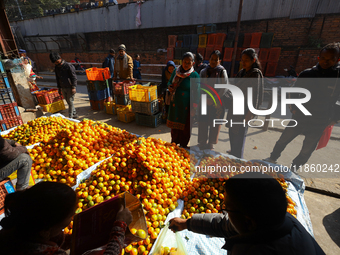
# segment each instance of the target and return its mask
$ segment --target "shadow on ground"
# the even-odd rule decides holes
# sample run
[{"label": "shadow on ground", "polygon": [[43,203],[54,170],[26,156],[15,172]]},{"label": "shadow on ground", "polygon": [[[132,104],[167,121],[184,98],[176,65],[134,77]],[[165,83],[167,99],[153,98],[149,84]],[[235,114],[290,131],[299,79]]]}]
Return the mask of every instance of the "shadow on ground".
[{"label": "shadow on ground", "polygon": [[336,244],[340,247],[340,232],[338,231],[340,228],[340,208],[336,210],[333,213],[329,214],[323,218],[323,224],[326,230],[330,237],[334,242]]}]

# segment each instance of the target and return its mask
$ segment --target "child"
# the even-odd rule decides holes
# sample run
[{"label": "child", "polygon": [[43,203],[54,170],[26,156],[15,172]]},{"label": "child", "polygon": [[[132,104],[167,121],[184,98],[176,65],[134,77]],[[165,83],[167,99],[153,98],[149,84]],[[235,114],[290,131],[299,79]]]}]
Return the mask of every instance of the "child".
[{"label": "child", "polygon": [[[207,102],[208,105],[207,110],[207,115],[200,115],[198,123],[198,141],[200,150],[209,149],[213,149],[215,144],[217,144],[218,140],[219,133],[222,125],[213,126],[213,119],[224,119],[225,111],[222,105],[214,105],[212,99],[208,97]],[[215,78],[214,83],[223,84],[228,84],[228,78],[227,73],[224,67],[220,65],[222,58],[221,52],[217,50],[211,53],[209,61],[209,65],[200,72],[200,78]],[[225,92],[223,89],[217,89],[218,94],[222,97]],[[207,136],[209,132],[209,137]]]},{"label": "child", "polygon": [[141,75],[141,71],[140,56],[141,55],[137,54],[136,53],[135,58],[133,61],[133,76],[135,79],[140,80],[142,79]]}]

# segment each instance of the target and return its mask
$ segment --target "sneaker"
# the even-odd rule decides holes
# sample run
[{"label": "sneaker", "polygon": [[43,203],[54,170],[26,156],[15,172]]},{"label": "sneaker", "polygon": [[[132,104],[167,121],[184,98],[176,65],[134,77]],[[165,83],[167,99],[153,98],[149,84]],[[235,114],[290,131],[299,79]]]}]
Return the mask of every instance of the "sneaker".
[{"label": "sneaker", "polygon": [[262,160],[270,163],[277,164],[277,161],[273,159],[272,159],[269,157]]}]

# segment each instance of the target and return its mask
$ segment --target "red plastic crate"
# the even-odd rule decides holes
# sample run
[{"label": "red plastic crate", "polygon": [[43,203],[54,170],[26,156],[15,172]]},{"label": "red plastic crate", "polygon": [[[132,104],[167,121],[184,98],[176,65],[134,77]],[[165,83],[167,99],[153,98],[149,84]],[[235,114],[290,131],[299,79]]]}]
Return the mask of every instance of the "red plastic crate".
[{"label": "red plastic crate", "polygon": [[174,59],[174,48],[167,48],[167,59],[171,59],[170,60]]},{"label": "red plastic crate", "polygon": [[268,62],[278,62],[280,56],[281,48],[277,47],[278,48],[270,48],[268,59]]},{"label": "red plastic crate", "polygon": [[265,76],[272,77],[274,77],[275,76],[278,63],[276,62],[268,62],[266,66]]},{"label": "red plastic crate", "polygon": [[128,95],[129,93],[129,87],[135,85],[136,83],[135,81],[127,80],[126,81],[115,83],[117,82],[113,82],[113,93],[116,95]]},{"label": "red plastic crate", "polygon": [[174,48],[176,46],[177,36],[178,35],[168,35],[168,47],[170,48]]},{"label": "red plastic crate", "polygon": [[262,33],[252,33],[250,45],[251,48],[259,48],[260,46],[261,39],[262,35]]},{"label": "red plastic crate", "polygon": [[21,116],[17,116],[19,117],[16,117],[2,121],[0,121],[1,130],[4,131],[5,131],[13,127],[15,127],[23,124],[23,122]]},{"label": "red plastic crate", "polygon": [[109,69],[108,67],[104,68],[100,68],[92,67],[94,68],[90,68],[86,69],[86,73],[88,80],[94,80],[103,81],[111,78],[111,74]]},{"label": "red plastic crate", "polygon": [[205,57],[205,50],[207,49],[203,48],[197,48],[197,53],[199,53],[203,56],[201,57]]},{"label": "red plastic crate", "polygon": [[15,191],[14,187],[10,179],[8,177],[0,182],[0,215],[4,213],[4,203],[6,195],[10,193],[14,193]]},{"label": "red plastic crate", "polygon": [[234,48],[225,48],[224,51],[223,61],[227,61],[228,62],[232,61],[233,49]]},{"label": "red plastic crate", "polygon": [[216,34],[209,34],[208,36],[207,43],[207,47],[213,47],[215,46],[216,38]]},{"label": "red plastic crate", "polygon": [[51,89],[47,91],[43,91],[35,93],[37,99],[39,104],[44,104],[44,105],[53,103],[59,101],[63,99],[62,95],[59,94],[58,89]]},{"label": "red plastic crate", "polygon": [[214,51],[214,47],[207,47],[205,53],[204,61],[205,60],[209,60],[210,58],[211,53]]},{"label": "red plastic crate", "polygon": [[268,59],[269,54],[270,50],[271,49],[265,48],[261,48],[259,54],[259,56],[258,57],[260,62],[263,63],[261,62],[266,62]]},{"label": "red plastic crate", "polygon": [[225,39],[226,39],[226,34],[224,33],[217,33],[219,34],[215,34],[215,46],[219,47],[223,47]]},{"label": "red plastic crate", "polygon": [[3,105],[0,105],[0,121],[4,121],[8,119],[14,118],[20,116],[20,113],[16,102],[12,103]]},{"label": "red plastic crate", "polygon": [[251,43],[252,35],[251,33],[244,33],[244,37],[243,46],[245,48],[249,48]]},{"label": "red plastic crate", "polygon": [[105,109],[105,103],[107,102],[111,102],[112,100],[112,99],[110,96],[109,98],[97,101],[94,100],[90,100],[91,109],[94,110],[100,111]]}]

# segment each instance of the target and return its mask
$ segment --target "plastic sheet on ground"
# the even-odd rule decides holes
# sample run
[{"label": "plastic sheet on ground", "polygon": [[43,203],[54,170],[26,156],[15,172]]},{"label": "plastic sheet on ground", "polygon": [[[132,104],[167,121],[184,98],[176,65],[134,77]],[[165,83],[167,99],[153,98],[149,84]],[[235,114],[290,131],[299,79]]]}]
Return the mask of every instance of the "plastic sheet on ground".
[{"label": "plastic sheet on ground", "polygon": [[[286,168],[287,172],[282,172],[286,181],[289,185],[288,186],[288,194],[296,204],[295,208],[297,211],[297,218],[299,221],[313,237],[313,231],[308,209],[305,202],[303,194],[305,189],[305,185],[302,179],[297,175],[291,172],[290,169]],[[227,254],[227,251],[221,249],[225,242],[224,238],[211,237],[206,235],[197,234],[189,231],[185,230],[180,232],[186,246],[187,250],[190,255],[215,254]],[[246,160],[237,158],[231,155],[216,152],[209,150],[200,151],[197,146],[190,147],[190,153],[195,155],[198,160],[197,166],[199,164],[200,160],[203,156],[208,154],[214,157],[222,156],[234,159],[238,159],[244,161],[248,161]],[[175,217],[180,217],[181,211],[179,214],[177,209],[183,210],[184,204],[183,207],[178,206],[174,212],[168,215],[166,222]],[[259,160],[250,160],[253,162],[257,162],[264,165],[268,165],[280,167],[280,165],[273,164]]]},{"label": "plastic sheet on ground", "polygon": [[77,174],[76,180],[76,184],[71,188],[75,190],[79,185],[82,181],[87,180],[91,175],[92,171],[94,171],[97,167],[98,166],[103,162],[108,159],[112,157],[113,156],[111,156],[107,158],[98,162],[92,166],[82,172],[78,175]]}]

